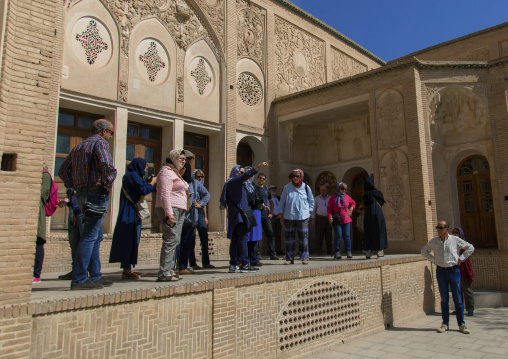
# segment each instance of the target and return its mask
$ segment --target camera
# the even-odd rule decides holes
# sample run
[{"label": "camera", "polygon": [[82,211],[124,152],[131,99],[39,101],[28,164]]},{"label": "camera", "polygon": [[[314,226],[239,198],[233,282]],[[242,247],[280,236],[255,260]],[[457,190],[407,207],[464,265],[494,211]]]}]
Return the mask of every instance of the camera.
[{"label": "camera", "polygon": [[72,188],[68,188],[66,192],[66,195],[69,197],[73,196],[74,194],[75,196],[75,190]]}]

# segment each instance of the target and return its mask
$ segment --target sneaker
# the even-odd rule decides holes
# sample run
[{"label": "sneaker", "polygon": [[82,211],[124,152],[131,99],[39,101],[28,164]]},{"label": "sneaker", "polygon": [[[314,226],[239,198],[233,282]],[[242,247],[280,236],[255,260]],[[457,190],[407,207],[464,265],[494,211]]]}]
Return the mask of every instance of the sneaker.
[{"label": "sneaker", "polygon": [[466,315],[469,316],[473,316],[474,314],[474,310],[468,310]]},{"label": "sneaker", "polygon": [[110,286],[111,286],[115,283],[113,281],[109,280],[104,277],[101,277],[100,279],[93,282],[92,283],[96,284],[100,284],[105,287]]},{"label": "sneaker", "polygon": [[238,273],[240,272],[240,268],[239,267],[234,265],[230,265],[229,272],[230,273]]},{"label": "sneaker", "polygon": [[194,274],[194,271],[192,269],[186,268],[184,269],[182,269],[178,271],[178,274],[181,275]]},{"label": "sneaker", "polygon": [[366,259],[370,259],[372,255],[372,251],[371,250],[367,250],[366,253]]},{"label": "sneaker", "polygon": [[249,264],[249,265],[246,266],[240,269],[240,272],[243,273],[249,273],[258,272],[259,270],[260,269],[256,268]]},{"label": "sneaker", "polygon": [[304,260],[303,259],[302,264],[306,265],[310,262],[308,260]]},{"label": "sneaker", "polygon": [[294,264],[294,261],[292,260],[286,260],[284,263],[284,265],[287,265]]},{"label": "sneaker", "polygon": [[197,265],[191,266],[193,267],[188,267],[189,269],[194,270],[200,270],[203,268],[201,267],[200,266],[196,264]]},{"label": "sneaker", "polygon": [[33,277],[33,284],[39,283],[42,281],[40,280],[42,279],[38,278]]},{"label": "sneaker", "polygon": [[459,331],[465,334],[470,334],[470,330],[467,328],[466,324],[463,324],[459,326]]},{"label": "sneaker", "polygon": [[270,260],[279,260],[280,259],[277,255],[273,254],[274,255],[270,255]]},{"label": "sneaker", "polygon": [[384,257],[384,252],[385,251],[381,250],[377,252],[377,257],[378,259]]},{"label": "sneaker", "polygon": [[348,252],[347,254],[347,258],[350,259],[354,258],[353,257],[351,252]]},{"label": "sneaker", "polygon": [[437,329],[437,333],[443,333],[449,329],[448,325],[444,324],[442,324],[440,328]]},{"label": "sneaker", "polygon": [[251,266],[260,267],[263,265],[260,261],[259,261],[255,263],[251,263]]},{"label": "sneaker", "polygon": [[57,278],[60,280],[72,280],[72,278],[73,272],[71,271],[63,275],[61,275]]},{"label": "sneaker", "polygon": [[82,283],[74,284],[71,283],[71,290],[85,290],[102,289],[104,286],[100,283],[96,283],[99,281],[93,282],[89,279],[86,280],[86,281]]},{"label": "sneaker", "polygon": [[337,259],[341,259],[342,257],[341,258],[341,253],[340,252],[336,252],[334,258]]}]

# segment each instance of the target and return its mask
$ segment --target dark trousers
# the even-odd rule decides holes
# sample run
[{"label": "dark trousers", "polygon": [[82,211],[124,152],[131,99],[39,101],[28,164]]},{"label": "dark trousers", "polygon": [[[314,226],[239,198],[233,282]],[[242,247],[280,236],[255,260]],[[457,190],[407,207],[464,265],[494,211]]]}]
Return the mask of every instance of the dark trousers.
[{"label": "dark trousers", "polygon": [[239,223],[232,229],[232,236],[230,244],[230,265],[235,265],[241,264],[245,266],[248,265],[248,257],[247,259],[248,249],[247,245],[248,241],[248,230],[244,223]]},{"label": "dark trousers", "polygon": [[[201,246],[202,253],[201,258],[202,265],[205,266],[210,264],[208,242],[208,232],[207,225],[205,219],[204,212],[202,209],[198,209],[198,214],[197,231],[199,235]],[[191,267],[195,267],[197,263],[196,264],[195,251],[195,246],[191,249],[189,261]],[[195,238],[194,241],[195,244]]]},{"label": "dark trousers", "polygon": [[195,225],[192,229],[185,232],[182,232],[181,237],[179,257],[178,266],[180,270],[188,268],[190,253],[194,251],[196,231]]},{"label": "dark trousers", "polygon": [[474,295],[472,286],[468,281],[463,278],[461,278],[461,292],[463,297],[463,301],[466,311],[474,311]]},{"label": "dark trousers", "polygon": [[69,206],[68,225],[68,237],[70,249],[71,249],[72,265],[74,265],[75,258],[78,246],[80,241],[83,224],[83,214],[80,213],[77,217],[76,215],[75,217],[73,209]]},{"label": "dark trousers", "polygon": [[281,239],[282,227],[279,218],[278,218],[274,216],[271,220],[272,227],[274,235],[275,245],[277,255],[278,254],[282,254],[282,243]]},{"label": "dark trousers", "polygon": [[332,252],[332,227],[327,217],[316,216],[315,221],[315,249],[317,253],[323,253],[323,238],[324,236],[326,252],[329,256]]},{"label": "dark trousers", "polygon": [[271,219],[267,216],[262,215],[261,218],[261,222],[263,231],[267,239],[269,247],[269,254],[270,256],[274,256],[276,255],[275,246],[275,242]]},{"label": "dark trousers", "polygon": [[249,241],[247,242],[248,254],[248,260],[251,265],[254,265],[259,262],[256,252],[257,245],[259,241]]},{"label": "dark trousers", "polygon": [[36,246],[35,255],[34,266],[33,277],[37,278],[41,278],[40,277],[42,270],[44,258],[44,246],[45,240],[42,240],[44,239],[38,237]]}]

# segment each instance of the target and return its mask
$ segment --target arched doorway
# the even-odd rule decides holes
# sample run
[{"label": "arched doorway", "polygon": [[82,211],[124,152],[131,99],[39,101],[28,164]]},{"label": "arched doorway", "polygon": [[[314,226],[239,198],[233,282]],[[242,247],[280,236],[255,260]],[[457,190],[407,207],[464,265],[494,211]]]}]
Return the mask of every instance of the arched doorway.
[{"label": "arched doorway", "polygon": [[490,178],[490,169],[488,161],[484,156],[474,155],[463,160],[459,165],[457,169],[457,184],[461,223],[462,228],[468,241],[478,248],[497,248],[497,240],[491,183]]},{"label": "arched doorway", "polygon": [[237,164],[238,164],[243,167],[246,166],[252,166],[253,158],[253,153],[252,149],[248,143],[243,141],[240,141],[237,147]]},{"label": "arched doorway", "polygon": [[334,193],[337,185],[337,181],[335,176],[332,172],[328,171],[323,171],[325,172],[320,173],[316,181],[315,189],[315,193],[318,194],[320,193],[320,188],[323,184],[324,185],[328,188],[328,194],[330,195]]},{"label": "arched doorway", "polygon": [[[365,182],[369,179],[367,172],[363,171],[354,176],[352,183],[350,195],[356,203],[356,209],[363,202],[364,186]],[[352,239],[352,250],[359,251],[363,249],[363,234],[358,230],[356,224],[359,213],[355,210],[353,213],[352,224],[353,228],[352,229],[353,234]]]}]

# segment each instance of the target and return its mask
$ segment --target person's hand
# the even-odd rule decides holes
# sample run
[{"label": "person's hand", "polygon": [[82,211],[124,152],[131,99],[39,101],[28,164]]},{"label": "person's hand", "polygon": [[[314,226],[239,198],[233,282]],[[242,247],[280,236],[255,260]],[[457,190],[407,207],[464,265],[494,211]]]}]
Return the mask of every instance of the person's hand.
[{"label": "person's hand", "polygon": [[258,171],[260,169],[258,168],[267,167],[268,167],[270,162],[271,162],[271,160],[267,160],[269,161],[263,162],[261,163],[256,166],[255,165],[255,169],[257,168]]},{"label": "person's hand", "polygon": [[353,210],[353,208],[351,207],[348,212],[348,216],[351,218],[352,218]]},{"label": "person's hand", "polygon": [[153,176],[151,180],[150,185],[154,186],[155,185],[157,181],[157,177],[155,176]]},{"label": "person's hand", "polygon": [[313,226],[314,228],[315,224],[315,220],[313,217],[311,220],[311,226]]},{"label": "person's hand", "polygon": [[463,262],[464,261],[459,258],[458,260],[458,264],[456,265],[460,266]]},{"label": "person's hand", "polygon": [[208,219],[209,218],[205,217],[205,222],[207,226],[208,224]]},{"label": "person's hand", "polygon": [[333,221],[333,217],[330,217],[328,218],[330,225]]},{"label": "person's hand", "polygon": [[172,225],[177,222],[176,221],[176,220],[173,214],[169,215],[167,220],[166,223],[171,226]]},{"label": "person's hand", "polygon": [[285,226],[284,223],[284,216],[281,214],[279,214],[279,218],[281,226],[283,227]]},{"label": "person's hand", "polygon": [[200,204],[195,200],[194,199],[194,204],[195,208],[202,208],[202,205]]},{"label": "person's hand", "polygon": [[269,213],[268,216],[268,218],[272,219],[273,217],[273,213]]},{"label": "person's hand", "polygon": [[68,199],[66,198],[64,199],[59,201],[58,203],[58,207],[61,208],[65,207],[67,205],[68,201]]}]

